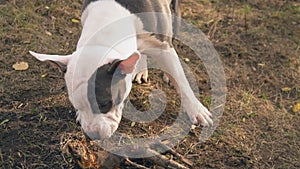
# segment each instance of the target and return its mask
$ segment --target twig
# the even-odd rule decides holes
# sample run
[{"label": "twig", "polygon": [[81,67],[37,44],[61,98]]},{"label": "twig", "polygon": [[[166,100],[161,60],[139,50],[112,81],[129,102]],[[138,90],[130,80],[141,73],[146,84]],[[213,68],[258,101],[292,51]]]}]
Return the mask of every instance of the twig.
[{"label": "twig", "polygon": [[168,146],[164,144],[159,145],[163,147],[166,149],[168,149],[168,153],[169,151],[170,153],[178,158],[183,162],[191,167],[193,166],[193,162],[192,162],[183,156],[172,149]]},{"label": "twig", "polygon": [[149,148],[150,149],[147,149],[148,152],[154,155],[155,155],[155,156],[148,158],[151,160],[155,163],[156,163],[166,168],[171,167],[177,168],[180,169],[188,169],[188,168],[181,164],[180,164],[177,162],[162,155],[156,151]]},{"label": "twig", "polygon": [[0,150],[0,156],[1,162],[3,165],[4,161],[3,156],[1,149]]},{"label": "twig", "polygon": [[149,168],[144,166],[131,161],[130,159],[126,158],[126,160],[125,158],[126,162],[135,167],[141,169],[151,169]]}]

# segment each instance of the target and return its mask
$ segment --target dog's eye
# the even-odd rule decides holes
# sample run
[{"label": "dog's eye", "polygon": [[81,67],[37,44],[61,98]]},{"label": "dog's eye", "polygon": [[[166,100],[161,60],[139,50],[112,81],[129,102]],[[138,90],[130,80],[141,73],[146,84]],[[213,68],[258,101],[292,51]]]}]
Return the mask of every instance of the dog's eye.
[{"label": "dog's eye", "polygon": [[99,104],[99,108],[101,112],[101,113],[105,113],[109,112],[109,111],[112,107],[112,101],[111,100],[107,100],[107,101],[100,102]]},{"label": "dog's eye", "polygon": [[111,104],[112,101],[108,100],[110,101],[101,102],[100,105],[101,107],[105,107]]}]

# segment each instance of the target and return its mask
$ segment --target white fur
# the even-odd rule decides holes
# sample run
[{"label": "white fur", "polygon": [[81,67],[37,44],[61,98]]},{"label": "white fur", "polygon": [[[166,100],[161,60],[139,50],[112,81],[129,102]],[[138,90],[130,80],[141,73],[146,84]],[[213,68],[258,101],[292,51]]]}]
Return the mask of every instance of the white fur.
[{"label": "white fur", "polygon": [[[111,62],[116,59],[125,59],[127,58],[114,50],[105,47],[95,46],[84,46],[76,51],[73,55],[72,61],[68,64],[67,73],[65,74],[65,78],[69,96],[69,98],[73,105],[77,110],[77,119],[80,123],[83,129],[87,133],[97,131],[102,138],[110,137],[112,133],[116,130],[121,119],[121,115],[123,104],[119,105],[118,107],[114,107],[111,111],[106,114],[94,114],[89,103],[87,93],[88,95],[88,81],[92,74],[96,71],[98,67]],[[131,82],[132,74],[126,75],[127,83],[125,96],[128,96],[131,88],[132,83]],[[107,57],[94,57],[98,55]],[[94,54],[97,53],[97,55]]]},{"label": "white fur", "polygon": [[171,75],[172,79],[173,79],[177,82],[173,82],[173,83],[181,94],[182,99],[183,97],[183,102],[182,104],[184,109],[188,114],[191,121],[195,124],[200,124],[204,126],[212,125],[213,123],[211,116],[212,116],[208,109],[203,106],[198,100],[195,96],[184,73],[184,71],[179,60],[179,58],[174,48],[166,47],[168,48],[164,47],[166,43],[161,43],[162,47],[160,48],[152,48],[152,46],[148,46],[150,47],[143,52],[143,53],[156,59],[160,62],[156,62],[162,69],[164,71]]},{"label": "white fur", "polygon": [[96,45],[100,46],[113,47],[117,51],[124,56],[129,56],[135,51],[137,51],[136,30],[135,26],[136,18],[127,10],[113,0],[107,0],[105,1],[100,1],[92,2],[85,10],[82,15],[82,20],[83,28],[82,33],[77,45],[77,49],[83,46],[92,46]]},{"label": "white fur", "polygon": [[[77,119],[86,133],[90,133],[97,132],[101,138],[110,137],[117,128],[121,118],[123,105],[123,101],[119,106],[113,107],[111,111],[106,114],[94,114],[88,100],[88,91],[87,83],[92,74],[96,71],[98,67],[111,62],[116,59],[125,59],[135,52],[139,52],[140,56],[144,55],[151,56],[156,59],[158,64],[175,79],[177,80],[177,86],[183,97],[183,106],[193,123],[200,123],[204,125],[212,124],[211,115],[209,111],[197,100],[185,76],[176,51],[166,43],[159,42],[161,41],[138,38],[137,33],[142,33],[142,25],[140,21],[126,9],[113,0],[91,2],[82,14],[82,20],[83,28],[81,36],[78,42],[76,51],[71,55],[63,56],[39,54],[30,52],[33,56],[42,61],[48,60],[57,61],[67,65],[67,71],[65,75],[66,84],[68,89],[69,98],[73,105],[77,110]],[[140,62],[141,66],[136,69],[145,71],[141,73],[137,72],[138,78],[146,80],[148,75],[145,69],[145,56]],[[131,89],[133,74],[126,75],[126,89],[125,98],[127,97]],[[171,26],[169,32],[173,32]]]}]

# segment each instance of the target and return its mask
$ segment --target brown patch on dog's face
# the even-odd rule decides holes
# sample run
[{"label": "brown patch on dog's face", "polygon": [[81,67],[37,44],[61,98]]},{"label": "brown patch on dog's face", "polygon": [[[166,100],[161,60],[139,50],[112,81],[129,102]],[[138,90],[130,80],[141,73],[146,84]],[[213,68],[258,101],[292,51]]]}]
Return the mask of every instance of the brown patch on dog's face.
[{"label": "brown patch on dog's face", "polygon": [[127,91],[132,86],[125,83],[131,83],[131,79],[127,82],[125,78],[129,74],[133,73],[140,56],[139,54],[135,52],[130,56],[126,59],[122,60],[117,59],[110,63],[103,65],[96,70],[93,74],[88,81],[88,100],[90,104],[92,110],[94,114],[102,113],[106,114],[115,107],[117,107],[125,98],[125,94],[129,95]]},{"label": "brown patch on dog's face", "polygon": [[119,105],[124,98],[124,97],[126,90],[126,82],[125,80],[126,74],[122,74],[119,68],[118,67],[120,61],[116,60],[112,63],[108,64],[99,67],[91,77],[88,82],[88,99],[90,103],[93,113],[98,114],[98,113],[102,113],[106,114],[107,113],[115,106]]}]

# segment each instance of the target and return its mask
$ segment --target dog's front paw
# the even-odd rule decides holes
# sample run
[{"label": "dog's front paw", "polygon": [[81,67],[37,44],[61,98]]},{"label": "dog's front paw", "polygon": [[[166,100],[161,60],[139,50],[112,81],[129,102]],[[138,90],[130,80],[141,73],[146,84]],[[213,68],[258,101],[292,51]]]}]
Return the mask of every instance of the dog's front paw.
[{"label": "dog's front paw", "polygon": [[197,99],[196,101],[192,102],[190,102],[184,106],[192,123],[196,125],[208,126],[212,126],[213,124],[212,118],[212,114],[208,111],[208,109],[201,104]]},{"label": "dog's front paw", "polygon": [[135,79],[134,77],[134,81],[135,81],[139,84],[141,84],[143,82],[147,83],[148,79],[148,70],[144,70],[136,74]]}]

